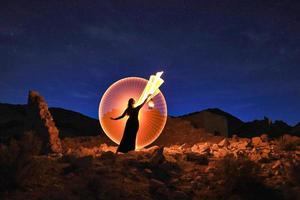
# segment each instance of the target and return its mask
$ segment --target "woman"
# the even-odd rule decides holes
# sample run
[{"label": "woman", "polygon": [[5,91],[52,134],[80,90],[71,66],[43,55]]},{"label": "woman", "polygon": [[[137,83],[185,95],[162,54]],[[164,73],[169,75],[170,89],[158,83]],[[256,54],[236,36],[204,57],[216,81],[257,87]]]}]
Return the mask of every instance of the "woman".
[{"label": "woman", "polygon": [[113,120],[118,120],[128,115],[129,117],[126,123],[125,129],[119,146],[116,152],[120,152],[125,153],[132,150],[135,150],[136,136],[139,128],[139,124],[138,117],[139,111],[147,101],[150,95],[145,99],[143,103],[136,107],[134,107],[135,101],[133,98],[130,98],[128,102],[128,106],[122,115],[116,118],[110,118]]}]

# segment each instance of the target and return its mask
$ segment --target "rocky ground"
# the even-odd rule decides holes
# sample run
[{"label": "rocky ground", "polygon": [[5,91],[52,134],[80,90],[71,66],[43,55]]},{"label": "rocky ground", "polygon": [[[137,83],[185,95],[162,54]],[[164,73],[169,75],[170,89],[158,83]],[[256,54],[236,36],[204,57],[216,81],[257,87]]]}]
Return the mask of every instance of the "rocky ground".
[{"label": "rocky ground", "polygon": [[[204,130],[192,126],[191,122],[175,118],[170,119],[163,133],[150,147],[125,154],[116,154],[116,149],[104,134],[98,134],[99,126],[91,129],[85,128],[99,123],[80,115],[54,109],[56,120],[58,111],[64,113],[57,122],[58,128],[45,101],[37,92],[31,91],[28,97],[28,104],[24,106],[10,106],[4,105],[4,114],[0,115],[3,122],[0,144],[0,199],[14,199],[18,200],[29,199],[65,199],[85,199],[89,200],[100,199],[211,199],[300,199],[300,137],[286,135],[280,136],[276,139],[269,139],[267,134],[251,138],[240,138],[234,135],[230,138],[226,138],[209,133]],[[97,136],[81,136],[73,133],[94,130]],[[193,114],[191,119],[193,123],[199,119]]]},{"label": "rocky ground", "polygon": [[202,142],[189,145],[154,146],[125,154],[115,154],[116,146],[99,145],[99,137],[67,138],[62,140],[63,154],[37,155],[39,141],[29,134],[26,138],[7,146],[1,145],[1,194],[4,199],[299,199],[300,193],[300,174],[299,159],[300,153],[299,138],[287,135],[277,140],[269,140],[265,135],[249,139],[235,137],[212,142]]}]

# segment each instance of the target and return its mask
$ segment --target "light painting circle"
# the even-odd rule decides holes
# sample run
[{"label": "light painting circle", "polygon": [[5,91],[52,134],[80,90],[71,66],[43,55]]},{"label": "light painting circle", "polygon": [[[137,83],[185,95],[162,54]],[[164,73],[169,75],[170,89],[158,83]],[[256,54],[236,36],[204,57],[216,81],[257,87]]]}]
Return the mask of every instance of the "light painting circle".
[{"label": "light painting circle", "polygon": [[[111,120],[110,117],[117,117],[121,115],[126,109],[130,98],[134,98],[136,102],[137,102],[147,84],[148,80],[138,77],[129,77],[120,80],[112,84],[106,91],[103,95],[100,102],[99,109],[99,120],[102,128],[106,135],[113,141],[118,144],[119,144],[122,138],[126,122],[128,118],[127,116],[119,120]],[[156,140],[161,133],[166,123],[167,117],[167,107],[165,99],[161,91],[153,98],[151,102],[146,103],[141,109],[139,113],[139,129],[137,134],[136,143],[136,149],[142,148],[150,144]]]}]

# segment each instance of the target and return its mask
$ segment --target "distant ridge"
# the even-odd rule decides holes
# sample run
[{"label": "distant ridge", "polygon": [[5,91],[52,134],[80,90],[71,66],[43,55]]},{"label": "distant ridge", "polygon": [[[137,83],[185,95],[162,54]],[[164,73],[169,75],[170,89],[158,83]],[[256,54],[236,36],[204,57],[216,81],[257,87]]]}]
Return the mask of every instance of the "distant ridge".
[{"label": "distant ridge", "polygon": [[[282,121],[269,122],[267,119],[259,120],[255,120],[251,122],[244,122],[238,118],[218,108],[210,108],[200,111],[194,112],[176,117],[169,116],[167,122],[164,132],[159,138],[159,142],[162,144],[173,141],[190,141],[192,135],[196,135],[195,139],[207,134],[231,137],[234,133],[241,137],[251,137],[260,135],[264,133],[268,134],[272,137],[277,137],[287,133],[295,135],[300,135],[300,123],[293,127],[291,127]],[[84,115],[78,112],[73,111],[61,108],[54,107],[49,109],[60,132],[60,137],[96,136],[100,135],[104,142],[109,142],[109,140],[102,130],[98,120]],[[23,131],[24,122],[26,117],[27,105],[16,105],[4,103],[0,103],[0,139],[17,135]]]}]

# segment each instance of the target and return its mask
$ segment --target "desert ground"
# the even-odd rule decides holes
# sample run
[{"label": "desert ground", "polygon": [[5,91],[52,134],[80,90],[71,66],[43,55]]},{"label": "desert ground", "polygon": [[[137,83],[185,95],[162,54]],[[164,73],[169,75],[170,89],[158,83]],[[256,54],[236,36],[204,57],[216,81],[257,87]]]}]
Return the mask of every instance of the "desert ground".
[{"label": "desert ground", "polygon": [[[1,117],[0,172],[0,199],[138,199],[300,199],[300,139],[295,132],[282,132],[274,137],[267,131],[254,135],[244,135],[236,134],[226,135],[211,133],[203,128],[196,127],[188,120],[170,117],[163,133],[153,144],[145,148],[124,154],[115,152],[117,147],[100,131],[99,123],[79,115],[68,116],[67,112],[63,112],[58,109],[48,109],[46,102],[37,92],[30,92],[28,99],[28,105],[24,106],[1,105],[2,112]],[[274,130],[274,126],[268,122],[270,130]],[[58,121],[59,117],[63,118],[65,123]],[[89,129],[84,127],[83,123],[88,124]],[[249,123],[243,127],[250,127]]]}]

